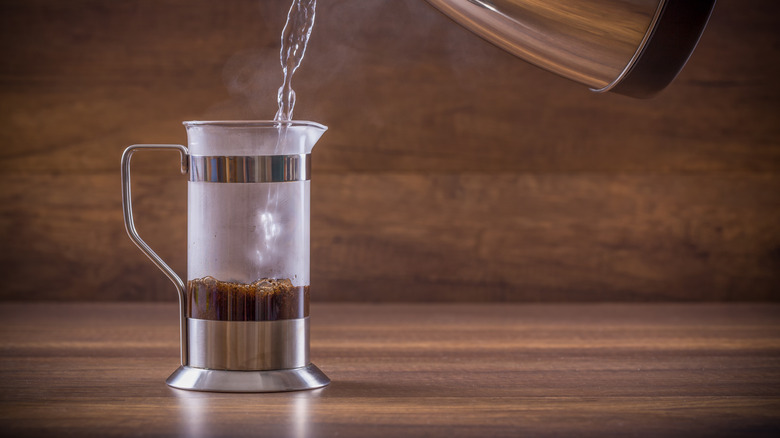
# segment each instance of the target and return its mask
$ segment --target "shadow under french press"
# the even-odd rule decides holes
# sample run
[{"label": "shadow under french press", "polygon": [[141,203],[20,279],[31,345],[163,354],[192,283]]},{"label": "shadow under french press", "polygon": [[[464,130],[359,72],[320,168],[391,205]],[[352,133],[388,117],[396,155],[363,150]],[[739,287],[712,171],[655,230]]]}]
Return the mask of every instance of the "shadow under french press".
[{"label": "shadow under french press", "polygon": [[190,391],[168,388],[175,400],[178,419],[175,431],[177,435],[196,437],[231,436],[252,436],[296,437],[318,436],[337,420],[324,415],[327,411],[347,413],[360,409],[366,399],[376,399],[409,398],[457,395],[458,388],[437,383],[419,384],[358,380],[336,379],[324,388],[290,392],[268,393],[226,393]]},{"label": "shadow under french press", "polygon": [[[325,389],[271,393],[227,393],[191,391],[169,388],[176,401],[179,420],[177,435],[193,437],[235,436],[256,436],[261,432],[263,436],[306,437],[312,435],[313,417],[312,412],[315,401],[321,397]],[[256,428],[262,423],[262,431]]]}]

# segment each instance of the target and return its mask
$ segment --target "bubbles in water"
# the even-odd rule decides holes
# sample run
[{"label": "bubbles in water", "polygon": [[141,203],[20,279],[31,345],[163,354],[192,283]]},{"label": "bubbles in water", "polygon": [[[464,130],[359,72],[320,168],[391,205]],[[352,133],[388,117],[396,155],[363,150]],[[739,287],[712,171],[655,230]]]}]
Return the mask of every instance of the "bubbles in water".
[{"label": "bubbles in water", "polygon": [[269,242],[274,240],[280,233],[280,226],[274,220],[273,215],[268,212],[263,212],[260,216],[260,223],[262,224],[263,232],[265,240]]}]

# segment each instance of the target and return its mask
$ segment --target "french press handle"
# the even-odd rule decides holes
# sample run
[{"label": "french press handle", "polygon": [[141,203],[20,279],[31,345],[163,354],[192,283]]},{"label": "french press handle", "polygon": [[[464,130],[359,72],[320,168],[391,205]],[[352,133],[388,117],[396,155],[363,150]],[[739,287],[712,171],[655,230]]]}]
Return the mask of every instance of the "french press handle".
[{"label": "french press handle", "polygon": [[132,155],[139,150],[178,150],[181,155],[181,174],[187,174],[189,169],[189,151],[185,146],[179,145],[149,144],[138,144],[127,147],[123,153],[121,161],[122,196],[125,228],[130,238],[135,244],[174,284],[178,292],[180,312],[180,330],[181,362],[183,366],[188,364],[187,341],[186,306],[185,285],[181,278],[159,257],[139,235],[135,228],[132,209],[130,166]]}]

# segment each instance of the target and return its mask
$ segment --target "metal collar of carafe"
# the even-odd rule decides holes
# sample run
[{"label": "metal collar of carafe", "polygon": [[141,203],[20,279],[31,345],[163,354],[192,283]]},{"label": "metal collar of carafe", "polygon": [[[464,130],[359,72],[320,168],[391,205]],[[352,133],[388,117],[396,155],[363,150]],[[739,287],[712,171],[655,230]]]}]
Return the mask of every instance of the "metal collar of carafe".
[{"label": "metal collar of carafe", "polygon": [[254,156],[206,156],[190,155],[189,182],[238,183],[268,183],[306,181],[310,179],[311,169],[311,161],[310,154],[296,154],[292,155]]}]

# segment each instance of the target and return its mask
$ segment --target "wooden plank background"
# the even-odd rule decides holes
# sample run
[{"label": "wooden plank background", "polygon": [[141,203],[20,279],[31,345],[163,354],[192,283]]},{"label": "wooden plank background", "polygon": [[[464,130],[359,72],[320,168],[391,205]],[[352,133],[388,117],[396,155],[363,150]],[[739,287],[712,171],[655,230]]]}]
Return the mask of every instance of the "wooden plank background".
[{"label": "wooden plank background", "polygon": [[[296,118],[319,121],[331,127],[314,151],[312,218],[312,297],[317,300],[420,301],[551,301],[780,300],[780,30],[780,2],[719,0],[708,29],[685,70],[671,87],[650,101],[602,95],[524,63],[468,33],[420,0],[321,1],[309,52],[293,83],[298,95]],[[275,112],[275,90],[279,86],[278,41],[289,1],[1,0],[0,5],[0,271],[3,278],[0,300],[174,300],[174,289],[132,244],[123,230],[120,201],[119,160],[123,148],[134,143],[186,143],[182,119],[269,119]],[[180,273],[185,275],[186,183],[178,173],[176,154],[147,154],[134,161],[136,215],[141,235]]]}]

